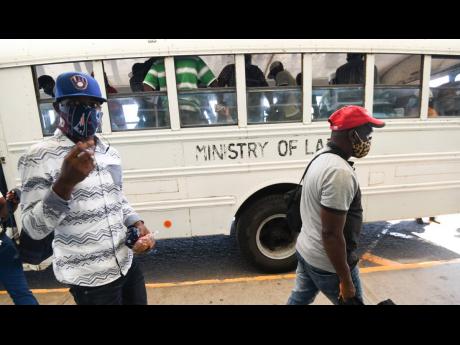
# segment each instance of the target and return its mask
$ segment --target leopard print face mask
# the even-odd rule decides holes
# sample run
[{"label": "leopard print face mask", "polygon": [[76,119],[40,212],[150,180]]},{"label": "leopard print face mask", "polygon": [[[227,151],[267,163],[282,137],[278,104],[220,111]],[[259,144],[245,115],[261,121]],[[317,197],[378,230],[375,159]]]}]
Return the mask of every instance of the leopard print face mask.
[{"label": "leopard print face mask", "polygon": [[353,153],[352,155],[357,158],[361,158],[366,156],[369,153],[371,145],[372,140],[370,139],[366,140],[362,140],[356,131],[353,135],[354,139],[352,142],[352,147]]}]

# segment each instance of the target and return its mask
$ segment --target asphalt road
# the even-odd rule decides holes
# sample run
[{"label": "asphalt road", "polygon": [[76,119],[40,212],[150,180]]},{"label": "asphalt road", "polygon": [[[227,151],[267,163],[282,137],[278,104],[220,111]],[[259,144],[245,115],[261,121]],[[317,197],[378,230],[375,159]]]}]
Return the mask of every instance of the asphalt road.
[{"label": "asphalt road", "polygon": [[[193,238],[166,240],[158,240],[155,251],[147,255],[138,256],[147,284],[170,283],[216,279],[227,279],[247,277],[268,276],[256,270],[241,257],[235,238],[221,235]],[[417,224],[412,220],[370,223],[364,225],[360,241],[359,253],[366,257],[370,254],[382,260],[388,260],[383,262],[407,264],[433,261],[452,260],[460,258],[460,215],[439,216],[440,224],[434,223],[421,225]],[[26,275],[31,289],[41,289],[60,288],[67,287],[55,280],[51,266],[42,271],[27,271]],[[366,267],[378,266],[383,263],[378,260],[361,260],[360,267]]]}]

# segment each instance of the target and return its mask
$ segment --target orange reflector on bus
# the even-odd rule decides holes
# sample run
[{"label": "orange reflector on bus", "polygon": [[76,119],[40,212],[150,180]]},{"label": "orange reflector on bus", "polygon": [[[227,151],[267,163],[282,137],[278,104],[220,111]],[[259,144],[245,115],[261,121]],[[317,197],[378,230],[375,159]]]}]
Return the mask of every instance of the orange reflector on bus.
[{"label": "orange reflector on bus", "polygon": [[163,224],[165,228],[170,228],[172,226],[172,222],[169,220],[165,220]]}]

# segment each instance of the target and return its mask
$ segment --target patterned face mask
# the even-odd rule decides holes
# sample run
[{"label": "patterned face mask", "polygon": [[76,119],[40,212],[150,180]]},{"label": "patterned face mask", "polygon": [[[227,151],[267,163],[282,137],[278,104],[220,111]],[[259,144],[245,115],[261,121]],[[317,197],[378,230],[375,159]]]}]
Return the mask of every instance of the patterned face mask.
[{"label": "patterned face mask", "polygon": [[99,106],[95,104],[93,105],[82,104],[77,102],[68,103],[59,105],[59,114],[61,119],[58,127],[70,138],[76,140],[84,139],[92,136],[95,134],[101,123],[102,113]]},{"label": "patterned face mask", "polygon": [[352,155],[357,158],[361,158],[366,156],[369,153],[371,145],[372,140],[371,137],[366,140],[362,140],[361,138],[355,130],[353,134],[352,147],[353,153]]}]

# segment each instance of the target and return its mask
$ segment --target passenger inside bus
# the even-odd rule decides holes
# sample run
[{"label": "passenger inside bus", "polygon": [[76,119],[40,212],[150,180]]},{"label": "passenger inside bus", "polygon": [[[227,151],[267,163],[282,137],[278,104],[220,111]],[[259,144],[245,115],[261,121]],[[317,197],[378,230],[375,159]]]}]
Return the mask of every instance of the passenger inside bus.
[{"label": "passenger inside bus", "polygon": [[436,102],[434,103],[440,115],[445,116],[451,116],[460,114],[460,81],[455,81],[451,79],[449,82],[440,86],[436,91]]},{"label": "passenger inside bus", "polygon": [[109,111],[111,120],[111,125],[113,130],[123,130],[127,128],[127,126],[124,114],[123,108],[119,101],[115,99],[109,99],[108,102]]},{"label": "passenger inside bus", "polygon": [[43,89],[44,93],[54,98],[54,92],[55,82],[53,78],[51,76],[47,75],[43,75],[38,78],[38,89]]},{"label": "passenger inside bus", "polygon": [[[109,112],[111,121],[111,125],[113,130],[122,130],[127,128],[126,123],[124,112],[122,105],[117,99],[109,99],[107,103],[108,103]],[[118,93],[118,90],[109,84],[108,78],[106,73],[104,71],[104,81],[107,94],[111,94]],[[90,75],[94,77],[94,71]]]},{"label": "passenger inside bus", "polygon": [[[364,86],[365,82],[365,65],[364,54],[360,53],[347,53],[346,58],[347,62],[336,69],[335,73],[331,73],[329,77],[329,85],[349,85],[353,87],[335,87],[325,91],[318,106],[318,118],[326,118],[330,116],[332,112],[340,108],[345,105],[363,105],[363,92],[362,88],[354,87],[356,85]],[[374,83],[379,84],[379,77],[377,68],[374,64]]]},{"label": "passenger inside bus", "polygon": [[[38,78],[38,89],[43,89],[43,90],[45,94],[54,98],[55,97],[54,93],[55,81],[51,76],[47,75],[43,75]],[[48,134],[53,134],[57,127],[59,122],[59,117],[55,115],[53,123],[51,123],[49,116],[44,116],[43,120],[45,129]]]},{"label": "passenger inside bus", "polygon": [[[268,84],[262,71],[258,66],[252,64],[252,54],[244,54],[245,62],[245,67],[246,87],[267,87]],[[229,64],[223,68],[217,79],[217,87],[236,87],[236,77],[235,64]]]},{"label": "passenger inside bus", "polygon": [[132,92],[144,92],[144,86],[143,82],[147,73],[150,69],[153,63],[159,59],[157,57],[153,57],[142,63],[134,63],[132,67],[132,71],[129,75],[130,78],[129,81]]},{"label": "passenger inside bus", "polygon": [[431,90],[430,89],[429,95],[428,112],[428,118],[436,117],[440,115],[438,113],[437,111],[434,107],[433,94]]},{"label": "passenger inside bus", "polygon": [[[138,106],[137,115],[139,120],[135,128],[165,127],[169,125],[168,118],[163,108],[165,103],[167,103],[165,97],[161,97],[155,96],[156,97],[144,98],[145,97],[136,98],[136,102]],[[130,87],[132,92],[144,92],[144,86],[143,82],[153,63],[159,59],[158,57],[152,57],[142,63],[134,63],[132,67],[132,72],[128,74],[130,78],[129,81]]]},{"label": "passenger inside bus", "polygon": [[108,94],[117,93],[118,93],[117,89],[116,89],[112,86],[110,85],[108,81],[107,75],[104,71],[104,80],[106,89]]},{"label": "passenger inside bus", "polygon": [[302,72],[301,72],[297,74],[296,79],[296,85],[301,86],[302,86]]},{"label": "passenger inside bus", "polygon": [[[296,99],[296,95],[292,91],[286,90],[281,90],[276,93],[276,103],[271,106],[267,120],[268,122],[287,121],[297,121],[301,119],[301,113],[300,100]],[[274,61],[270,66],[270,71],[267,77],[269,79],[274,79],[277,87],[284,86],[296,86],[296,82],[291,73],[284,69],[284,65],[279,61]]]},{"label": "passenger inside bus", "polygon": [[130,72],[129,77],[130,77],[129,81],[130,87],[132,92],[143,92],[144,90],[143,85],[143,81],[145,77],[144,68],[144,64],[142,63],[134,63],[132,67],[132,72]]},{"label": "passenger inside bus", "polygon": [[[217,86],[217,82],[213,73],[202,59],[197,56],[180,56],[174,58],[176,73],[176,80],[177,88],[179,92],[178,97],[180,117],[181,125],[186,126],[201,125],[205,125],[209,123],[201,110],[202,106],[199,98],[191,94],[181,94],[180,91],[184,91],[198,89],[199,82],[207,86],[205,87],[213,87]],[[166,80],[164,58],[153,63],[143,82],[144,84],[144,91],[166,91]]]},{"label": "passenger inside bus", "polygon": [[[314,93],[312,93],[312,106],[313,118],[316,119],[320,117],[319,109],[319,105],[318,104],[317,99]],[[303,76],[302,72],[301,72],[297,74],[296,79],[296,85],[302,87],[303,81]]]},{"label": "passenger inside bus", "polygon": [[[245,65],[246,87],[268,87],[268,84],[262,71],[258,66],[252,64],[252,58],[251,54],[244,54],[245,61]],[[248,92],[247,102],[248,108],[248,122],[262,122],[264,118],[264,114],[261,110],[261,105],[263,101],[263,94]],[[223,68],[217,79],[217,87],[236,87],[236,75],[235,64],[229,64]],[[219,115],[223,113],[225,108],[221,106]],[[231,114],[231,116],[236,118],[236,114]],[[222,105],[222,100],[219,100],[219,104]],[[225,119],[225,114],[221,116]]]},{"label": "passenger inside bus", "polygon": [[[336,71],[334,80],[332,84],[364,84],[365,78],[365,67],[364,54],[360,53],[348,53],[346,59],[347,63],[339,67]],[[377,84],[379,83],[379,79],[377,67],[374,65],[374,83]]]}]

